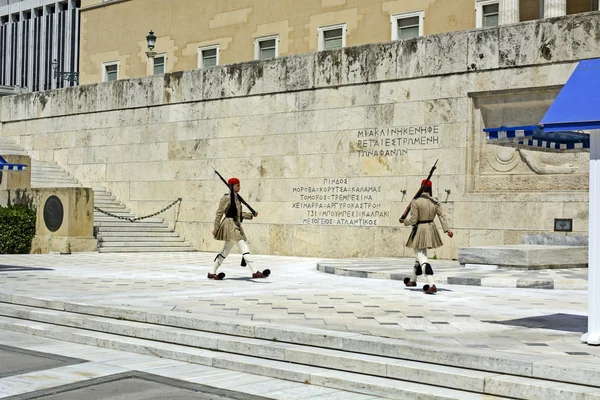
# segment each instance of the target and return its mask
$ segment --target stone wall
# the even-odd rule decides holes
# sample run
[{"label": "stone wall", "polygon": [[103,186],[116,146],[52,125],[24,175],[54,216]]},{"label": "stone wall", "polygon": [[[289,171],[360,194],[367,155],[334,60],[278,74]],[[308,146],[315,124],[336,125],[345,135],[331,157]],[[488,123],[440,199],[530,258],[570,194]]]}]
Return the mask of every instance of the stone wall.
[{"label": "stone wall", "polygon": [[485,144],[482,127],[538,122],[580,59],[600,57],[600,21],[598,13],[426,37],[404,42],[392,42],[220,67],[2,98],[0,135],[13,139],[39,160],[54,160],[88,186],[106,186],[138,214],[154,212],[178,197],[184,198],[179,215],[165,215],[198,250],[220,250],[210,234],[217,202],[226,189],[213,173],[211,164],[223,174],[241,178],[243,196],[261,215],[245,223],[254,253],[333,257],[396,256],[411,255],[403,246],[410,229],[399,226],[398,219],[413,193],[436,159],[440,159],[434,179],[434,193],[445,205],[456,236],[435,253],[440,258],[456,258],[457,247],[520,243],[522,234],[552,231],[554,218],[573,218],[574,235],[587,233],[588,154],[531,153]]}]

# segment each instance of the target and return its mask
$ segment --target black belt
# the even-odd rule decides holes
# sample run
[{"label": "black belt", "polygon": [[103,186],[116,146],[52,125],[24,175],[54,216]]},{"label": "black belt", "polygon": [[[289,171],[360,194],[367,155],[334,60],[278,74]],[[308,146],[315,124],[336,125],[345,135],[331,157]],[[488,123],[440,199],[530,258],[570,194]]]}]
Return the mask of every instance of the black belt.
[{"label": "black belt", "polygon": [[413,228],[410,236],[410,240],[412,241],[416,235],[418,229],[418,225],[423,224],[429,223],[433,223],[435,221],[433,220],[428,220],[426,221],[417,221],[413,226]]}]

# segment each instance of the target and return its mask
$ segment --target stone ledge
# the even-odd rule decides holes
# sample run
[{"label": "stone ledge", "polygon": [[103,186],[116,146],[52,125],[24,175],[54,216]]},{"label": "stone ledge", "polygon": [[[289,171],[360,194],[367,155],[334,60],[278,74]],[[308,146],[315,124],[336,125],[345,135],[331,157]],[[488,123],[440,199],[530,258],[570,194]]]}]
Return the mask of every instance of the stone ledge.
[{"label": "stone ledge", "polygon": [[553,269],[576,268],[587,268],[588,264],[588,248],[583,246],[525,245],[486,246],[463,248],[458,248],[458,260],[461,265],[472,264],[495,265],[502,268],[527,269]]}]

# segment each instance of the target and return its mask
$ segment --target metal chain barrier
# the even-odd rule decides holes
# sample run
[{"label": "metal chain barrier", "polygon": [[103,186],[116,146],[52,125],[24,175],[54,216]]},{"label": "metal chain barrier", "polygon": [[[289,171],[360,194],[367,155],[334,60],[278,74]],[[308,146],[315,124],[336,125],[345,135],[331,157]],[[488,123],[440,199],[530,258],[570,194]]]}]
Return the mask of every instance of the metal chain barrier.
[{"label": "metal chain barrier", "polygon": [[172,207],[176,204],[181,202],[183,198],[179,198],[173,202],[172,203],[161,210],[152,214],[141,217],[131,218],[116,215],[109,212],[103,210],[98,207],[94,206],[94,209],[104,214],[118,219],[125,220],[132,222],[149,218],[156,216],[166,211]]}]

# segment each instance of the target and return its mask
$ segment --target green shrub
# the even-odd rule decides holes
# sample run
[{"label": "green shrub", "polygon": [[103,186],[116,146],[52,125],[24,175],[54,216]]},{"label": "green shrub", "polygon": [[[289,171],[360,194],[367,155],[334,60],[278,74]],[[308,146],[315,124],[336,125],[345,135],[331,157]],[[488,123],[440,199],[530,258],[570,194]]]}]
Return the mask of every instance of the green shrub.
[{"label": "green shrub", "polygon": [[0,254],[29,254],[32,244],[32,240],[35,235],[36,225],[36,212],[23,206],[15,205],[16,206],[0,207]]}]

